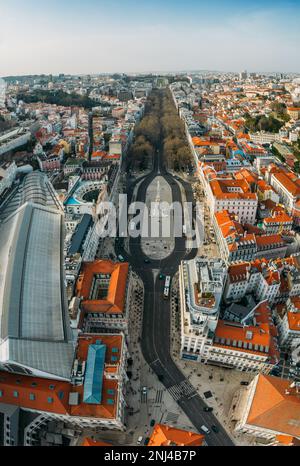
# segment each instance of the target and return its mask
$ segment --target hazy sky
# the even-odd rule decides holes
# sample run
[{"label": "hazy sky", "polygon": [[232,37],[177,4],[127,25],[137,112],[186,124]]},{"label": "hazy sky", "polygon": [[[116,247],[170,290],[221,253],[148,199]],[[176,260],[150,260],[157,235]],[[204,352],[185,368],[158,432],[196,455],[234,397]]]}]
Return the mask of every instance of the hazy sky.
[{"label": "hazy sky", "polygon": [[82,0],[54,0],[47,2],[35,0],[0,0],[0,76],[26,74],[84,73],[185,70],[202,69],[237,71],[245,69],[252,71],[291,71],[300,72],[300,1],[278,0],[256,0],[247,2],[240,0]]}]

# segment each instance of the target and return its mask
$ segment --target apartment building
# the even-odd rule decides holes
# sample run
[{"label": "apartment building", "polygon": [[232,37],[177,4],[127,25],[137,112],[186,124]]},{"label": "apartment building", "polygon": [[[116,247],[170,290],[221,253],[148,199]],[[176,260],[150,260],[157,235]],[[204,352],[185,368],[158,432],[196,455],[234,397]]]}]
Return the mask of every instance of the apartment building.
[{"label": "apartment building", "polygon": [[214,213],[226,210],[230,213],[236,214],[241,223],[247,223],[252,224],[255,222],[258,203],[257,194],[252,192],[248,183],[245,179],[240,180],[231,178],[220,178],[214,177],[214,179],[208,179],[206,183],[208,201],[211,208],[212,217]]},{"label": "apartment building", "polygon": [[267,155],[267,151],[260,145],[253,142],[245,141],[239,142],[239,146],[247,159],[252,160],[255,158],[263,157]]},{"label": "apartment building", "polygon": [[261,179],[260,178],[257,182],[257,193],[259,201],[263,201],[270,200],[277,204],[280,202],[280,198],[272,186],[269,185],[265,180]]},{"label": "apartment building", "polygon": [[280,257],[285,257],[287,249],[286,243],[280,234],[262,234],[263,230],[254,227],[245,229],[243,225],[238,220],[238,216],[226,210],[214,214],[212,221],[218,242],[220,254],[223,259],[228,262],[239,261],[251,261],[257,258],[264,258],[268,259]]},{"label": "apartment building", "polygon": [[60,170],[61,166],[61,157],[53,154],[48,156],[48,157],[44,154],[42,154],[36,157],[41,171],[50,172],[57,170]]},{"label": "apartment building", "polygon": [[280,233],[283,231],[288,232],[286,231],[291,231],[293,227],[293,218],[289,215],[284,212],[278,212],[280,213],[275,212],[271,217],[267,217],[263,219],[262,225],[264,230],[267,234],[271,234],[271,235]]},{"label": "apartment building", "polygon": [[300,179],[292,172],[284,170],[279,169],[272,173],[271,172],[270,181],[271,185],[280,196],[280,203],[284,204],[289,214],[293,215],[293,211],[297,203],[300,199]]},{"label": "apartment building", "polygon": [[244,324],[231,321],[219,320],[214,335],[212,344],[209,349],[208,353],[204,362],[206,363],[248,372],[259,372],[268,374],[279,361],[279,354],[277,342],[277,331],[272,319],[271,311],[267,301],[263,301],[253,309],[252,314]]},{"label": "apartment building", "polygon": [[224,261],[220,259],[213,259],[197,257],[189,261],[182,261],[179,270],[180,297],[181,315],[181,358],[188,359],[199,361],[203,360],[208,350],[208,346],[212,344],[214,332],[218,322],[219,310],[221,300],[226,277],[226,267]]},{"label": "apartment building", "polygon": [[278,320],[279,340],[280,344],[284,347],[293,348],[297,347],[300,343],[300,299],[299,295],[297,296],[289,297],[287,301],[283,306],[283,308],[278,316]]},{"label": "apartment building", "polygon": [[238,260],[242,260],[246,261],[254,258],[257,251],[257,248],[254,234],[247,234],[239,221],[237,215],[226,210],[214,213],[212,221],[218,244],[221,257],[226,261],[230,262]]},{"label": "apartment building", "polygon": [[228,274],[223,297],[226,302],[238,302],[248,294],[252,294],[259,301],[267,300],[270,304],[274,303],[280,289],[281,283],[280,274],[279,270],[271,265],[269,266],[266,260],[256,260],[252,262],[241,262],[234,264],[230,264],[228,268]]}]

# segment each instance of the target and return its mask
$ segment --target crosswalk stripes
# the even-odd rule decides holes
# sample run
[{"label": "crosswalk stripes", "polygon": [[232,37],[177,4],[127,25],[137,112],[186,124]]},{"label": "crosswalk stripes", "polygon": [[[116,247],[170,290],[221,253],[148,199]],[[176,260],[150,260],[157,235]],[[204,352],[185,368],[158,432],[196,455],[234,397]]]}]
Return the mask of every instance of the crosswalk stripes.
[{"label": "crosswalk stripes", "polygon": [[178,418],[179,418],[179,414],[174,413],[170,412],[169,411],[166,418],[166,422],[168,423],[172,423],[177,422]]},{"label": "crosswalk stripes", "polygon": [[163,390],[157,390],[156,394],[155,403],[158,404],[162,403],[163,395]]},{"label": "crosswalk stripes", "polygon": [[147,403],[147,394],[145,393],[141,393],[141,403]]},{"label": "crosswalk stripes", "polygon": [[179,399],[185,398],[189,399],[190,398],[197,393],[196,392],[196,391],[192,384],[187,380],[184,380],[184,381],[178,384],[176,384],[168,388],[168,390],[171,395],[174,399],[176,401],[181,400]]}]

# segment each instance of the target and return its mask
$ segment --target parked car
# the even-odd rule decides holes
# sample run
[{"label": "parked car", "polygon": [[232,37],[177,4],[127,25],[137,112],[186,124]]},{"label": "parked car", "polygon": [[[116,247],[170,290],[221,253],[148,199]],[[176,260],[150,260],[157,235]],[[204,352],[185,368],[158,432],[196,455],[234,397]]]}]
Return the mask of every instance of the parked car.
[{"label": "parked car", "polygon": [[249,385],[249,382],[245,381],[241,381],[240,384],[240,385],[247,386]]},{"label": "parked car", "polygon": [[150,423],[150,425],[152,428],[155,424],[156,422],[153,418]]},{"label": "parked car", "polygon": [[210,412],[214,410],[213,409],[212,407],[204,407],[204,409],[202,409],[206,412]]},{"label": "parked car", "polygon": [[213,431],[213,432],[218,433],[219,431],[219,430],[216,425],[212,425],[211,428]]},{"label": "parked car", "polygon": [[141,436],[139,436],[137,441],[137,445],[140,445],[142,443],[143,437]]}]

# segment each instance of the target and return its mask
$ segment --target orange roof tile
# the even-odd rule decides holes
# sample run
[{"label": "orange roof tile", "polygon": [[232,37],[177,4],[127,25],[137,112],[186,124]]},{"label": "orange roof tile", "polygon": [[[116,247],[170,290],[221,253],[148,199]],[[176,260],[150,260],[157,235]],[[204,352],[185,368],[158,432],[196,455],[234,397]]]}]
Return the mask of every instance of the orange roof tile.
[{"label": "orange roof tile", "polygon": [[199,434],[192,432],[160,424],[156,424],[154,428],[150,439],[148,443],[148,446],[186,446],[202,446],[204,438],[204,435]]},{"label": "orange roof tile", "polygon": [[276,437],[276,441],[277,441],[282,445],[292,445],[294,440],[294,438],[293,436],[285,435],[277,435]]},{"label": "orange roof tile", "polygon": [[300,438],[300,397],[296,392],[296,388],[290,388],[291,381],[271,376],[259,375],[253,399],[246,423],[296,437]]},{"label": "orange roof tile", "polygon": [[[269,325],[264,323],[260,324],[258,327],[250,326],[245,326],[234,324],[233,326],[232,322],[228,322],[220,319],[218,322],[215,333],[215,338],[229,340],[231,341],[227,343],[214,342],[214,346],[228,347],[232,350],[255,353],[260,354],[264,353],[268,353],[268,349],[267,351],[266,348],[270,348],[271,340]],[[235,346],[231,343],[235,340],[236,342],[241,341],[247,343],[251,343],[253,346],[253,349],[246,348]],[[264,347],[264,351],[255,350],[254,345],[262,346]],[[249,337],[251,332],[251,338]],[[248,334],[249,338],[246,338]]]},{"label": "orange roof tile", "polygon": [[112,444],[105,442],[101,441],[97,441],[92,439],[89,437],[85,437],[83,441],[82,446],[86,447],[90,447],[107,446],[112,446]]},{"label": "orange roof tile", "polygon": [[[49,379],[26,376],[21,376],[6,372],[0,370],[0,389],[2,392],[1,402],[26,408],[49,412],[54,412],[60,414],[67,414],[69,406],[68,400],[71,387],[70,383]],[[63,396],[58,395],[63,393]]]},{"label": "orange roof tile", "polygon": [[287,173],[280,172],[272,175],[274,177],[294,196],[298,198],[299,196],[300,198],[300,179],[291,179],[292,176]]},{"label": "orange roof tile", "polygon": [[300,332],[300,311],[298,312],[293,312],[289,311],[288,313],[287,311],[287,315],[289,327],[290,331],[291,330]]},{"label": "orange roof tile", "polygon": [[[77,281],[76,288],[77,296],[82,297],[83,299],[81,306],[84,312],[114,313],[123,313],[125,305],[127,280],[128,279],[129,265],[128,263],[116,263],[106,260],[95,260],[97,261],[83,263],[80,275]],[[99,274],[105,274],[110,275],[110,279],[106,298],[100,299],[90,299],[91,288],[92,288],[94,277]]]},{"label": "orange roof tile", "polygon": [[231,264],[228,268],[228,275],[230,283],[236,283],[238,282],[247,280],[247,272],[250,267],[250,263],[248,262],[242,262],[244,263]]},{"label": "orange roof tile", "polygon": [[[28,376],[19,376],[8,372],[0,371],[0,389],[2,393],[1,402],[39,411],[75,416],[115,419],[118,407],[118,379],[108,379],[106,374],[110,373],[113,368],[115,372],[119,370],[120,359],[122,356],[122,344],[123,338],[122,334],[115,335],[107,334],[83,334],[79,336],[76,354],[76,358],[81,362],[87,361],[88,349],[89,345],[94,343],[99,340],[106,345],[105,361],[102,385],[102,399],[101,404],[91,404],[83,402],[83,398],[84,384],[78,385],[73,385],[68,382],[63,382],[51,379],[40,378]],[[72,393],[79,393],[79,401],[78,405],[69,405],[69,395]],[[112,356],[115,356],[116,360],[112,362]],[[16,391],[18,396],[14,396]],[[118,349],[117,353],[114,349]]]},{"label": "orange roof tile", "polygon": [[258,236],[256,237],[256,241],[258,248],[259,249],[264,247],[273,245],[280,244],[284,245],[285,244],[283,240],[281,235],[277,234],[273,234],[275,235],[264,235]]},{"label": "orange roof tile", "polygon": [[[255,193],[251,193],[249,185],[245,179],[240,180],[232,179],[219,179],[221,178],[210,181],[210,185],[213,195],[218,199],[249,199],[253,200],[257,199],[257,195]],[[233,192],[228,188],[240,188],[240,192]]]}]

